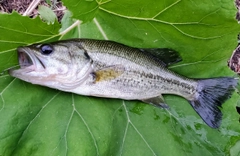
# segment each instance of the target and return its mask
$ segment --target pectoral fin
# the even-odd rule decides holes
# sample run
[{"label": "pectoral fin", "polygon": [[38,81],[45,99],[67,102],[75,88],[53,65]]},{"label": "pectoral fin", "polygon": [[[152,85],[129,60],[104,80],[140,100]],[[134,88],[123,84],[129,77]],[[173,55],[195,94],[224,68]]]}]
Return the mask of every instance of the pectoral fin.
[{"label": "pectoral fin", "polygon": [[167,109],[170,107],[166,104],[165,104],[164,100],[162,96],[162,95],[152,98],[148,99],[142,99],[143,102],[151,104],[157,107],[166,108]]},{"label": "pectoral fin", "polygon": [[166,66],[168,66],[181,61],[182,59],[178,52],[175,51],[171,49],[165,48],[155,48],[150,49],[139,49],[142,51],[149,53],[157,58],[162,63]]},{"label": "pectoral fin", "polygon": [[125,70],[123,66],[119,65],[112,65],[114,66],[110,66],[96,71],[92,73],[91,73],[94,78],[94,82],[96,83],[98,82],[111,80],[116,78],[123,74]]}]

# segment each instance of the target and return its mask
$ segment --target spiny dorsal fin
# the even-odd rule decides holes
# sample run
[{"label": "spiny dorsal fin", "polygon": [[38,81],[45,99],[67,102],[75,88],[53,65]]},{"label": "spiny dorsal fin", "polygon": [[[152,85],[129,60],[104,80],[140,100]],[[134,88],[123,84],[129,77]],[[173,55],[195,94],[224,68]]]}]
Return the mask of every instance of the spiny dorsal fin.
[{"label": "spiny dorsal fin", "polygon": [[172,65],[172,64],[180,62],[182,59],[178,52],[175,51],[171,49],[165,48],[154,48],[156,49],[152,48],[148,48],[150,49],[139,49],[142,51],[149,53],[157,58],[163,63],[164,63],[166,67],[167,66]]}]

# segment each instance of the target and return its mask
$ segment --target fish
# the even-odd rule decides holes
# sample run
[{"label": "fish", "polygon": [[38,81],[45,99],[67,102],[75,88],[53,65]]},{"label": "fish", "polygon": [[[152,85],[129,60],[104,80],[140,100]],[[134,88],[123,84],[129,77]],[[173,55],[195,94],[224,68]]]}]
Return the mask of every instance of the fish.
[{"label": "fish", "polygon": [[17,48],[18,58],[20,69],[10,69],[9,74],[24,81],[57,89],[63,91],[88,96],[92,96],[110,98],[116,98],[126,100],[139,100],[152,105],[164,108],[169,108],[162,95],[169,94],[180,96],[186,99],[197,113],[208,126],[215,129],[220,127],[222,118],[221,106],[234,93],[239,79],[232,77],[224,77],[196,79],[188,78],[180,75],[168,69],[170,65],[181,61],[180,53],[168,48],[136,48],[112,41],[88,39],[70,39],[48,43],[40,43]]}]

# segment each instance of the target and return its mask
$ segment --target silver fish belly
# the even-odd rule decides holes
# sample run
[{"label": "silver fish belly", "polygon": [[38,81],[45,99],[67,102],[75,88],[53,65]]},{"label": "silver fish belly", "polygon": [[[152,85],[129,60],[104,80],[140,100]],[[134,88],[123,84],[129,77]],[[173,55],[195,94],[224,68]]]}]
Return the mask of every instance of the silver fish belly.
[{"label": "silver fish belly", "polygon": [[213,128],[218,128],[220,125],[222,114],[219,108],[229,97],[233,92],[237,84],[237,79],[229,77],[216,78],[210,79],[200,79],[196,80],[187,78],[179,75],[167,69],[167,66],[181,60],[178,53],[169,49],[142,49],[129,47],[112,41],[106,41],[86,39],[71,39],[73,40],[60,41],[47,44],[35,44],[30,46],[18,48],[20,69],[9,71],[10,75],[32,83],[46,86],[69,92],[77,93],[82,95],[115,98],[130,100],[140,100],[157,106],[166,107],[162,94],[172,94],[181,96],[188,100],[191,105],[207,125]]}]

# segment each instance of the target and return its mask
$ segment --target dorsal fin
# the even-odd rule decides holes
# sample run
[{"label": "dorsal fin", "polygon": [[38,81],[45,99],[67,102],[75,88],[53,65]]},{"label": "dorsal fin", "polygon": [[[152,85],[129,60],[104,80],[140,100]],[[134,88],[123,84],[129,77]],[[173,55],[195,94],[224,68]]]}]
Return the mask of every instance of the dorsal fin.
[{"label": "dorsal fin", "polygon": [[148,49],[139,49],[144,52],[149,53],[157,58],[163,63],[164,63],[166,67],[167,66],[172,65],[172,64],[180,62],[182,59],[178,52],[175,51],[171,49],[165,48],[150,48]]}]

